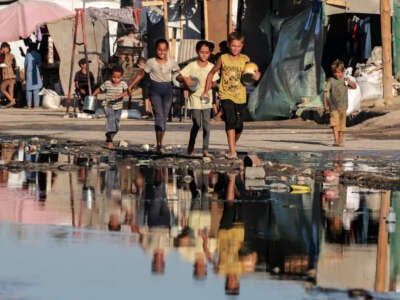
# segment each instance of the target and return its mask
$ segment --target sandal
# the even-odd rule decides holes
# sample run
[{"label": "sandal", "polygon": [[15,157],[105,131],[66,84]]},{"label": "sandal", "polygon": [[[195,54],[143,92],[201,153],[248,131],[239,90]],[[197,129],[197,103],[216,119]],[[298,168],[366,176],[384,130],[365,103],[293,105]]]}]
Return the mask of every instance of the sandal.
[{"label": "sandal", "polygon": [[232,155],[233,154],[226,153],[225,156],[226,159],[231,160],[237,160],[238,158],[236,153]]},{"label": "sandal", "polygon": [[208,151],[204,151],[203,153],[203,157],[207,157],[211,159],[214,159],[214,156],[210,153]]}]

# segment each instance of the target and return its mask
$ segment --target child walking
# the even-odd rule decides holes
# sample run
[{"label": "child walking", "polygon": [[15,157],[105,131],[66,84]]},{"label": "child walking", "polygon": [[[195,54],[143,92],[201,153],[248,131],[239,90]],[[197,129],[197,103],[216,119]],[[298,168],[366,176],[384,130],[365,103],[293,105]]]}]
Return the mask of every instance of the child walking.
[{"label": "child walking", "polygon": [[[202,40],[196,43],[196,50],[198,57],[196,61],[190,63],[182,69],[179,76],[177,77],[178,81],[183,81],[188,88],[193,84],[191,77],[195,77],[199,79],[199,88],[190,94],[187,104],[192,114],[192,129],[191,127],[189,142],[187,150],[188,155],[193,155],[194,153],[195,143],[198,132],[201,127],[203,128],[203,156],[212,158],[212,156],[209,152],[210,122],[212,103],[212,92],[210,89],[205,97],[201,98],[206,82],[208,73],[210,72],[214,65],[209,61],[210,55],[214,48],[214,44],[208,41]],[[212,80],[212,84],[215,85],[219,77],[218,73],[214,73]]]},{"label": "child walking", "polygon": [[123,97],[127,95],[128,86],[126,82],[122,81],[123,71],[122,67],[118,66],[114,66],[112,70],[112,76],[111,81],[109,80],[105,81],[102,85],[93,92],[93,96],[95,96],[101,92],[106,92],[106,99],[104,104],[105,108],[106,116],[106,142],[109,149],[113,149],[113,140],[114,136],[118,133],[120,126],[120,122],[123,105]]},{"label": "child walking", "polygon": [[160,39],[155,42],[156,53],[156,57],[148,59],[142,70],[133,80],[129,85],[128,89],[130,90],[148,73],[150,78],[149,83],[149,95],[154,115],[157,152],[160,154],[164,154],[163,141],[166,129],[166,125],[169,113],[172,103],[172,73],[179,71],[179,66],[175,60],[170,58],[168,53],[169,49],[169,43],[164,39]]},{"label": "child walking", "polygon": [[348,88],[356,89],[356,84],[347,77],[344,76],[344,63],[337,58],[331,65],[333,76],[326,81],[324,92],[324,109],[330,111],[330,125],[332,128],[334,138],[334,142],[333,146],[343,146],[343,138],[346,125],[346,112],[348,105]]},{"label": "child walking", "polygon": [[[225,128],[229,150],[225,157],[228,159],[237,159],[236,145],[243,130],[243,117],[245,113],[246,105],[246,88],[241,79],[243,70],[245,66],[250,60],[247,55],[241,54],[244,44],[244,36],[237,32],[233,32],[228,35],[228,41],[229,53],[223,54],[218,58],[214,66],[208,75],[206,85],[202,96],[207,95],[212,85],[214,75],[220,70],[221,78],[219,88],[219,96],[225,124]],[[253,76],[255,80],[259,80],[260,74],[257,70]]]}]

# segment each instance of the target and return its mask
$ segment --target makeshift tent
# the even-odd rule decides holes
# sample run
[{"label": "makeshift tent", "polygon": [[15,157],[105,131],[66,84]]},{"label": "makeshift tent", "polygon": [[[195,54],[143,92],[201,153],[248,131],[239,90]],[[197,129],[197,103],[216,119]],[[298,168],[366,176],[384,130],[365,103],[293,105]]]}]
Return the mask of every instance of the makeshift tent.
[{"label": "makeshift tent", "polygon": [[[325,76],[321,66],[321,58],[323,45],[322,16],[322,8],[314,6],[301,12],[297,15],[286,20],[282,24],[279,33],[279,38],[271,62],[255,90],[251,93],[248,104],[248,108],[251,116],[254,120],[267,120],[289,118],[292,116],[297,107],[303,97],[311,98],[310,105],[322,106],[322,95]],[[262,22],[266,27],[261,29],[265,32],[268,32],[267,22]]]},{"label": "makeshift tent", "polygon": [[[68,94],[68,88],[71,64],[71,57],[73,42],[74,19],[70,19],[47,25],[50,34],[53,38],[55,46],[58,52],[60,59],[59,71],[60,81],[64,94]],[[100,70],[101,66],[99,66],[98,61],[99,58],[106,59],[109,55],[108,32],[107,21],[99,20],[92,23],[87,15],[86,17],[86,25],[87,46],[88,58],[91,62],[89,67],[91,72],[94,74],[96,81],[102,80],[99,77],[101,73]],[[76,58],[73,70],[73,74],[79,70],[78,59],[85,57],[83,43],[76,46]],[[78,42],[83,42],[82,32],[78,30]]]}]

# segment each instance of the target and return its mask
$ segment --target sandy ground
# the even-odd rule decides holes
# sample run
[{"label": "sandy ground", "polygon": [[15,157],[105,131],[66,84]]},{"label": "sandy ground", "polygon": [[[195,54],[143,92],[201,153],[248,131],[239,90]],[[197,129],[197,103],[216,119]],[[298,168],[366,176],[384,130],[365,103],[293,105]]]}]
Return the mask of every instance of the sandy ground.
[{"label": "sandy ground", "polygon": [[[338,149],[332,146],[332,134],[328,124],[319,124],[314,121],[305,121],[300,118],[280,121],[246,122],[244,131],[238,143],[238,151],[253,152],[264,152],[280,150],[291,151],[317,151],[350,150],[360,151],[367,150],[400,150],[400,98],[396,98],[387,105],[381,100],[363,103],[362,113],[352,118],[354,125],[349,127],[345,135],[345,146]],[[18,108],[0,109],[0,136],[14,137],[21,136],[46,136],[57,139],[65,139],[84,142],[102,142],[105,138],[105,118],[93,119],[71,118],[66,117],[65,109],[51,110],[41,108],[33,110]],[[122,139],[130,145],[154,144],[155,140],[152,120],[124,119],[121,124],[121,129],[116,138],[116,144]],[[165,146],[185,148],[187,144],[191,123],[190,119],[182,122],[169,122],[165,139]],[[226,139],[223,122],[213,122],[210,143],[210,151],[227,149]],[[201,151],[202,134],[199,132],[196,148]]]}]

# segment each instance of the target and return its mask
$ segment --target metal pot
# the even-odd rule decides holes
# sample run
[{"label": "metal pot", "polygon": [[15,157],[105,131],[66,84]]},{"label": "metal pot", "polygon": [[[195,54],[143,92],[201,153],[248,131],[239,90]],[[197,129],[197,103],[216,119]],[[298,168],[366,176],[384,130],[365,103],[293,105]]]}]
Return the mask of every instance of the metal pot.
[{"label": "metal pot", "polygon": [[202,104],[207,104],[211,101],[210,100],[208,96],[204,96],[200,98]]},{"label": "metal pot", "polygon": [[94,114],[96,109],[97,104],[97,100],[95,96],[86,96],[84,99],[83,110],[84,112]]},{"label": "metal pot", "polygon": [[249,63],[246,63],[242,74],[242,81],[245,85],[249,85],[254,83],[256,81],[253,76],[258,69],[258,67],[255,63],[251,62],[247,62]]},{"label": "metal pot", "polygon": [[92,209],[95,199],[95,191],[94,187],[90,186],[84,186],[82,192],[83,201],[85,202],[86,206],[88,209]]}]

